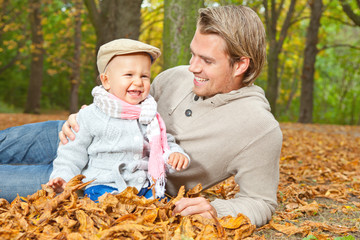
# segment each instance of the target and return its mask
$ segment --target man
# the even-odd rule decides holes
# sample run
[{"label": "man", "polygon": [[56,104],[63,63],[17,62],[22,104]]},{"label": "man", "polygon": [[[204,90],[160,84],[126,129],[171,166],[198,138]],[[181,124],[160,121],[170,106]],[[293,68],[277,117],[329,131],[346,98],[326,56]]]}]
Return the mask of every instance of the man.
[{"label": "man", "polygon": [[[158,110],[167,125],[167,131],[172,134],[193,160],[192,166],[184,172],[168,175],[167,191],[174,196],[182,184],[188,189],[199,183],[206,189],[234,175],[240,187],[240,193],[236,195],[235,199],[227,200],[218,199],[210,203],[205,198],[183,199],[177,203],[174,211],[183,215],[200,214],[206,217],[245,214],[259,227],[269,220],[277,205],[276,196],[278,181],[278,162],[281,148],[282,136],[278,123],[271,114],[269,105],[264,95],[263,90],[253,84],[266,61],[266,50],[265,31],[260,19],[250,8],[242,6],[227,6],[223,7],[201,9],[195,34],[190,46],[192,54],[189,66],[180,66],[163,72],[153,81],[151,94],[158,101]],[[73,138],[71,130],[63,128],[64,132]],[[71,125],[76,125],[72,118]],[[66,139],[62,136],[64,143]]]},{"label": "man", "polygon": [[[192,54],[189,66],[180,66],[161,73],[153,82],[151,93],[158,102],[158,111],[166,123],[167,131],[173,135],[178,143],[192,159],[192,165],[182,173],[168,174],[167,189],[168,193],[175,195],[182,184],[188,189],[199,183],[206,189],[234,175],[241,191],[233,199],[227,200],[217,199],[211,202],[202,197],[190,199],[184,198],[177,203],[174,211],[183,215],[200,214],[206,217],[243,214],[249,217],[253,224],[261,226],[268,222],[277,205],[276,196],[279,174],[279,162],[282,140],[282,136],[279,125],[270,112],[270,108],[262,89],[252,84],[264,66],[266,59],[266,47],[264,27],[256,13],[246,6],[226,6],[222,7],[200,9],[196,33],[190,45]],[[75,117],[71,116],[68,123],[64,125],[60,137],[63,143],[67,142],[65,135],[74,140],[74,135],[70,129],[69,124],[77,131]]]}]

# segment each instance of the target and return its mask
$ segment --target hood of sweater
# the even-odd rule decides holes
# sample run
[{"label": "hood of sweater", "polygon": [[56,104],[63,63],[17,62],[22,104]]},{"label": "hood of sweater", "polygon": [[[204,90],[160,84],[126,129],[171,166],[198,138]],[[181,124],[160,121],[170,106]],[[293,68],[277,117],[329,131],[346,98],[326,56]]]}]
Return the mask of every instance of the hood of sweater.
[{"label": "hood of sweater", "polygon": [[205,100],[209,101],[216,106],[220,106],[224,104],[226,104],[232,101],[237,101],[235,100],[241,99],[245,100],[248,98],[252,100],[252,101],[256,101],[261,102],[264,108],[269,111],[271,110],[270,105],[267,99],[266,99],[264,90],[260,87],[256,85],[252,85],[248,86],[240,88],[241,89],[234,90],[228,93],[221,93],[217,94],[214,96],[207,99]]},{"label": "hood of sweater", "polygon": [[[220,106],[239,99],[248,100],[246,99],[252,100],[248,102],[261,104],[265,110],[270,111],[270,105],[267,99],[266,99],[264,90],[260,87],[254,84],[226,93],[219,93],[212,97],[203,100],[214,106]],[[180,89],[183,91],[173,92],[173,94],[179,95],[174,99],[179,99],[179,102],[177,104],[189,94],[195,94],[192,92],[193,86],[193,80],[194,74],[188,70],[189,66],[187,65],[181,65],[165,71],[164,72],[170,71],[171,73],[166,76],[169,78],[181,78],[181,81],[168,81],[167,83],[168,87],[176,89],[181,85]]]}]

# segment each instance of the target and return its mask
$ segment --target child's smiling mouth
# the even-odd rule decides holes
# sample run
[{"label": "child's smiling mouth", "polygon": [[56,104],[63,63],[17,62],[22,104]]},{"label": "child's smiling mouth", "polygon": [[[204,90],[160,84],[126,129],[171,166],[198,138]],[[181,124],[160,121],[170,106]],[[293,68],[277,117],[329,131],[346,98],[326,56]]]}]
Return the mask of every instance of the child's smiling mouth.
[{"label": "child's smiling mouth", "polygon": [[129,90],[127,91],[129,95],[134,96],[140,96],[142,93],[142,91],[138,90]]}]

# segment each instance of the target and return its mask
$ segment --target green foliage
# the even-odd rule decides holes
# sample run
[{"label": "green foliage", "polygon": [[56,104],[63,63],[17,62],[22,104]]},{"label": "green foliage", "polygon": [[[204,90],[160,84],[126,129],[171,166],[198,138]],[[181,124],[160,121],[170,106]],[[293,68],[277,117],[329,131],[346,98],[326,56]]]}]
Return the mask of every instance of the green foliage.
[{"label": "green foliage", "polygon": [[220,6],[231,5],[237,5],[242,4],[242,1],[240,0],[207,0],[205,1],[205,5],[206,7],[213,6],[218,6],[222,5]]},{"label": "green foliage", "polygon": [[[360,62],[352,52],[346,49],[328,49],[324,55],[324,57],[320,56],[317,62],[317,67],[319,70],[319,76],[315,85],[315,105],[314,118],[315,122],[349,124],[355,124],[360,114],[360,108],[359,104],[360,100],[360,88],[358,81],[360,74],[359,68],[360,66]],[[333,71],[329,71],[330,68]]]},{"label": "green foliage", "polygon": [[[45,58],[44,65],[44,76],[42,89],[41,108],[56,108],[69,109],[70,78],[73,53],[74,24],[73,7],[71,3],[66,4],[61,0],[43,2],[41,9],[43,21],[42,26],[44,37]],[[0,27],[0,69],[4,69],[0,73],[0,100],[8,105],[18,108],[22,108],[25,104],[30,73],[30,35],[29,22],[27,14],[27,2],[23,1],[8,1],[7,9],[2,9]],[[95,50],[95,34],[93,29],[88,20],[87,13],[83,8],[82,21],[82,59],[81,64],[82,80],[79,92],[79,98],[80,104],[87,104],[91,102],[91,97],[90,92],[95,83],[95,65],[94,60]],[[18,59],[14,64],[9,65],[11,59],[13,59],[18,53]],[[3,109],[0,111],[7,111]]]},{"label": "green foliage", "polygon": [[[283,50],[279,57],[280,57],[279,71],[280,87],[279,96],[277,102],[278,119],[281,121],[297,121],[299,115],[301,83],[301,73],[302,69],[305,35],[308,19],[304,19],[293,24],[290,30],[290,34],[286,39],[283,46]],[[304,14],[309,14],[305,12]]]},{"label": "green foliage", "polygon": [[[354,25],[343,11],[341,6],[337,1],[323,0],[325,6],[321,22],[318,47],[319,51],[316,62],[313,121],[317,123],[348,124],[357,124],[360,117],[360,86],[358,82],[360,78],[360,27]],[[58,0],[44,0],[41,5],[42,25],[44,40],[45,55],[41,105],[42,108],[52,108],[69,109],[71,67],[74,53],[74,15],[73,2]],[[27,1],[13,0],[15,1],[0,1],[0,112],[19,111],[25,104],[30,73],[31,45],[31,36],[29,22]],[[279,70],[280,86],[277,104],[278,116],[278,121],[298,121],[301,87],[301,77],[306,31],[309,21],[309,8],[306,0],[297,0],[295,13],[296,19],[291,25],[288,36],[285,40],[280,58]],[[95,50],[96,36],[86,9],[83,5],[82,14],[81,78],[79,93],[79,105],[88,104],[92,101],[91,90],[95,84],[96,75]],[[142,23],[140,40],[158,47],[163,50],[163,36],[164,0],[144,0],[142,6]],[[215,6],[231,4],[246,4],[257,12],[260,18],[264,21],[264,14],[263,1],[255,0],[246,1],[238,0],[205,0],[205,6]],[[152,79],[163,70],[164,62],[162,57],[152,66]],[[267,85],[267,72],[265,68],[255,83],[265,90]],[[356,13],[360,15],[360,11],[354,0],[348,2]],[[279,12],[279,22],[283,21],[286,12]],[[169,36],[166,41],[175,41],[175,36]],[[288,5],[290,1],[286,0],[283,4]]]},{"label": "green foliage", "polygon": [[[164,7],[164,0],[144,0],[142,6],[142,25],[140,31],[140,35],[139,40],[147,43],[157,47],[163,52],[162,32],[163,32]],[[163,53],[156,61],[152,66],[151,71],[152,79],[162,71],[164,66],[163,57]]]},{"label": "green foliage", "polygon": [[[340,124],[356,124],[360,116],[360,86],[358,82],[360,78],[360,48],[355,49],[350,46],[360,46],[360,27],[344,25],[344,22],[349,22],[341,7],[336,3],[331,0],[322,20],[321,39],[318,47],[323,50],[318,54],[316,64],[316,73],[314,97],[314,111],[313,116],[314,122]],[[331,16],[339,16],[335,19]]]},{"label": "green foliage", "polygon": [[[360,46],[360,28],[343,24],[349,22],[341,7],[337,2],[331,1],[324,1],[324,5],[327,6],[322,16],[318,47],[320,51],[316,59],[316,66],[314,92],[314,99],[313,122],[318,123],[341,124],[355,124],[359,121],[360,115],[360,86],[357,82],[360,76],[359,72],[360,62],[359,54],[360,50],[350,46]],[[297,11],[299,21],[292,25],[289,36],[286,40],[280,58],[280,75],[281,83],[277,105],[278,112],[277,119],[281,121],[297,121],[299,113],[300,98],[301,92],[301,76],[306,29],[309,21],[307,17],[309,14],[307,7],[300,15],[301,5],[300,1],[297,5]],[[260,85],[264,87],[265,83]]]},{"label": "green foliage", "polygon": [[302,239],[303,240],[313,240],[311,239],[316,240],[319,238],[316,238],[316,237],[312,235],[308,235],[308,236]]},{"label": "green foliage", "polygon": [[204,7],[204,0],[188,0],[184,1],[166,0],[164,3],[164,19],[163,42],[164,67],[167,68],[174,67],[180,65],[184,65],[188,64],[191,57],[190,44],[195,32],[196,28],[196,20],[198,9]]},{"label": "green foliage", "polygon": [[347,235],[349,236],[341,237],[337,237],[333,239],[335,240],[356,240],[354,239],[356,238],[351,235]]},{"label": "green foliage", "polygon": [[[351,235],[347,235],[349,236],[341,237],[335,237],[334,240],[355,240],[355,238]],[[313,235],[308,235],[308,236],[302,239],[303,240],[317,240],[318,238]]]},{"label": "green foliage", "polygon": [[[42,90],[43,95],[42,102],[42,106],[46,108],[60,107],[67,110],[69,106],[70,84],[71,68],[73,64],[74,46],[74,12],[72,4],[65,4],[61,1],[55,2],[47,8],[46,12],[48,15],[46,19],[46,24],[43,25],[45,36],[47,57],[45,64],[45,69],[46,73],[44,79]],[[81,81],[79,91],[79,99],[80,105],[91,103],[91,90],[95,83],[95,65],[94,60],[95,50],[95,42],[96,40],[94,31],[88,20],[87,13],[83,8],[82,15],[82,35],[81,58]]]},{"label": "green foliage", "polygon": [[17,108],[12,105],[9,105],[5,103],[2,101],[0,101],[0,112],[11,113],[16,113],[21,112],[21,109]]},{"label": "green foliage", "polygon": [[30,43],[27,39],[29,38],[29,26],[27,18],[27,9],[23,1],[18,0],[16,1],[6,1],[6,6],[3,2],[0,14],[0,64],[0,100],[9,105],[13,105],[15,107],[21,107],[24,105],[26,98],[26,93],[28,85],[28,81],[22,81],[29,78],[29,71],[28,67],[29,65]]}]

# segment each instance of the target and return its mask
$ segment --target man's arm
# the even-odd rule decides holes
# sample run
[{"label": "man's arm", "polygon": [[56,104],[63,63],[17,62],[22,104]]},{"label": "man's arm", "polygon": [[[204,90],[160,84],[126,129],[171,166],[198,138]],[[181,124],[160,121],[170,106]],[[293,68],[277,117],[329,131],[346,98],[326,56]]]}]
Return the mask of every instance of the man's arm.
[{"label": "man's arm", "polygon": [[239,159],[234,159],[228,166],[228,171],[239,170],[235,176],[235,180],[240,187],[240,192],[236,195],[234,199],[225,200],[221,199],[217,199],[211,202],[202,197],[194,198],[183,198],[175,204],[174,213],[179,213],[184,216],[188,215],[199,214],[206,218],[221,217],[230,215],[234,217],[239,213],[246,215],[251,221],[251,222],[259,227],[267,223],[270,219],[275,210],[277,203],[276,197],[279,177],[279,161],[282,143],[282,135],[279,126],[249,146],[247,150],[239,156]]},{"label": "man's arm", "polygon": [[[78,123],[76,119],[77,119],[78,112],[73,114],[69,115],[68,120],[63,124],[62,129],[59,133],[59,138],[62,144],[64,144],[64,145],[68,143],[68,138],[73,141],[75,139],[75,135],[72,130],[73,130],[76,132],[78,132],[80,128]],[[84,105],[80,108],[83,109],[88,106],[86,105]]]},{"label": "man's arm", "polygon": [[225,200],[219,199],[214,200],[211,204],[216,210],[219,217],[230,215],[235,216],[240,212],[250,218],[251,222],[257,226],[261,226],[265,224],[269,221],[277,206],[277,192],[279,177],[279,161],[282,143],[282,134],[280,128],[276,127],[266,134],[255,141],[242,153],[228,165],[228,171],[232,171],[236,168],[235,181],[240,187],[240,192],[236,195],[234,199]]}]

